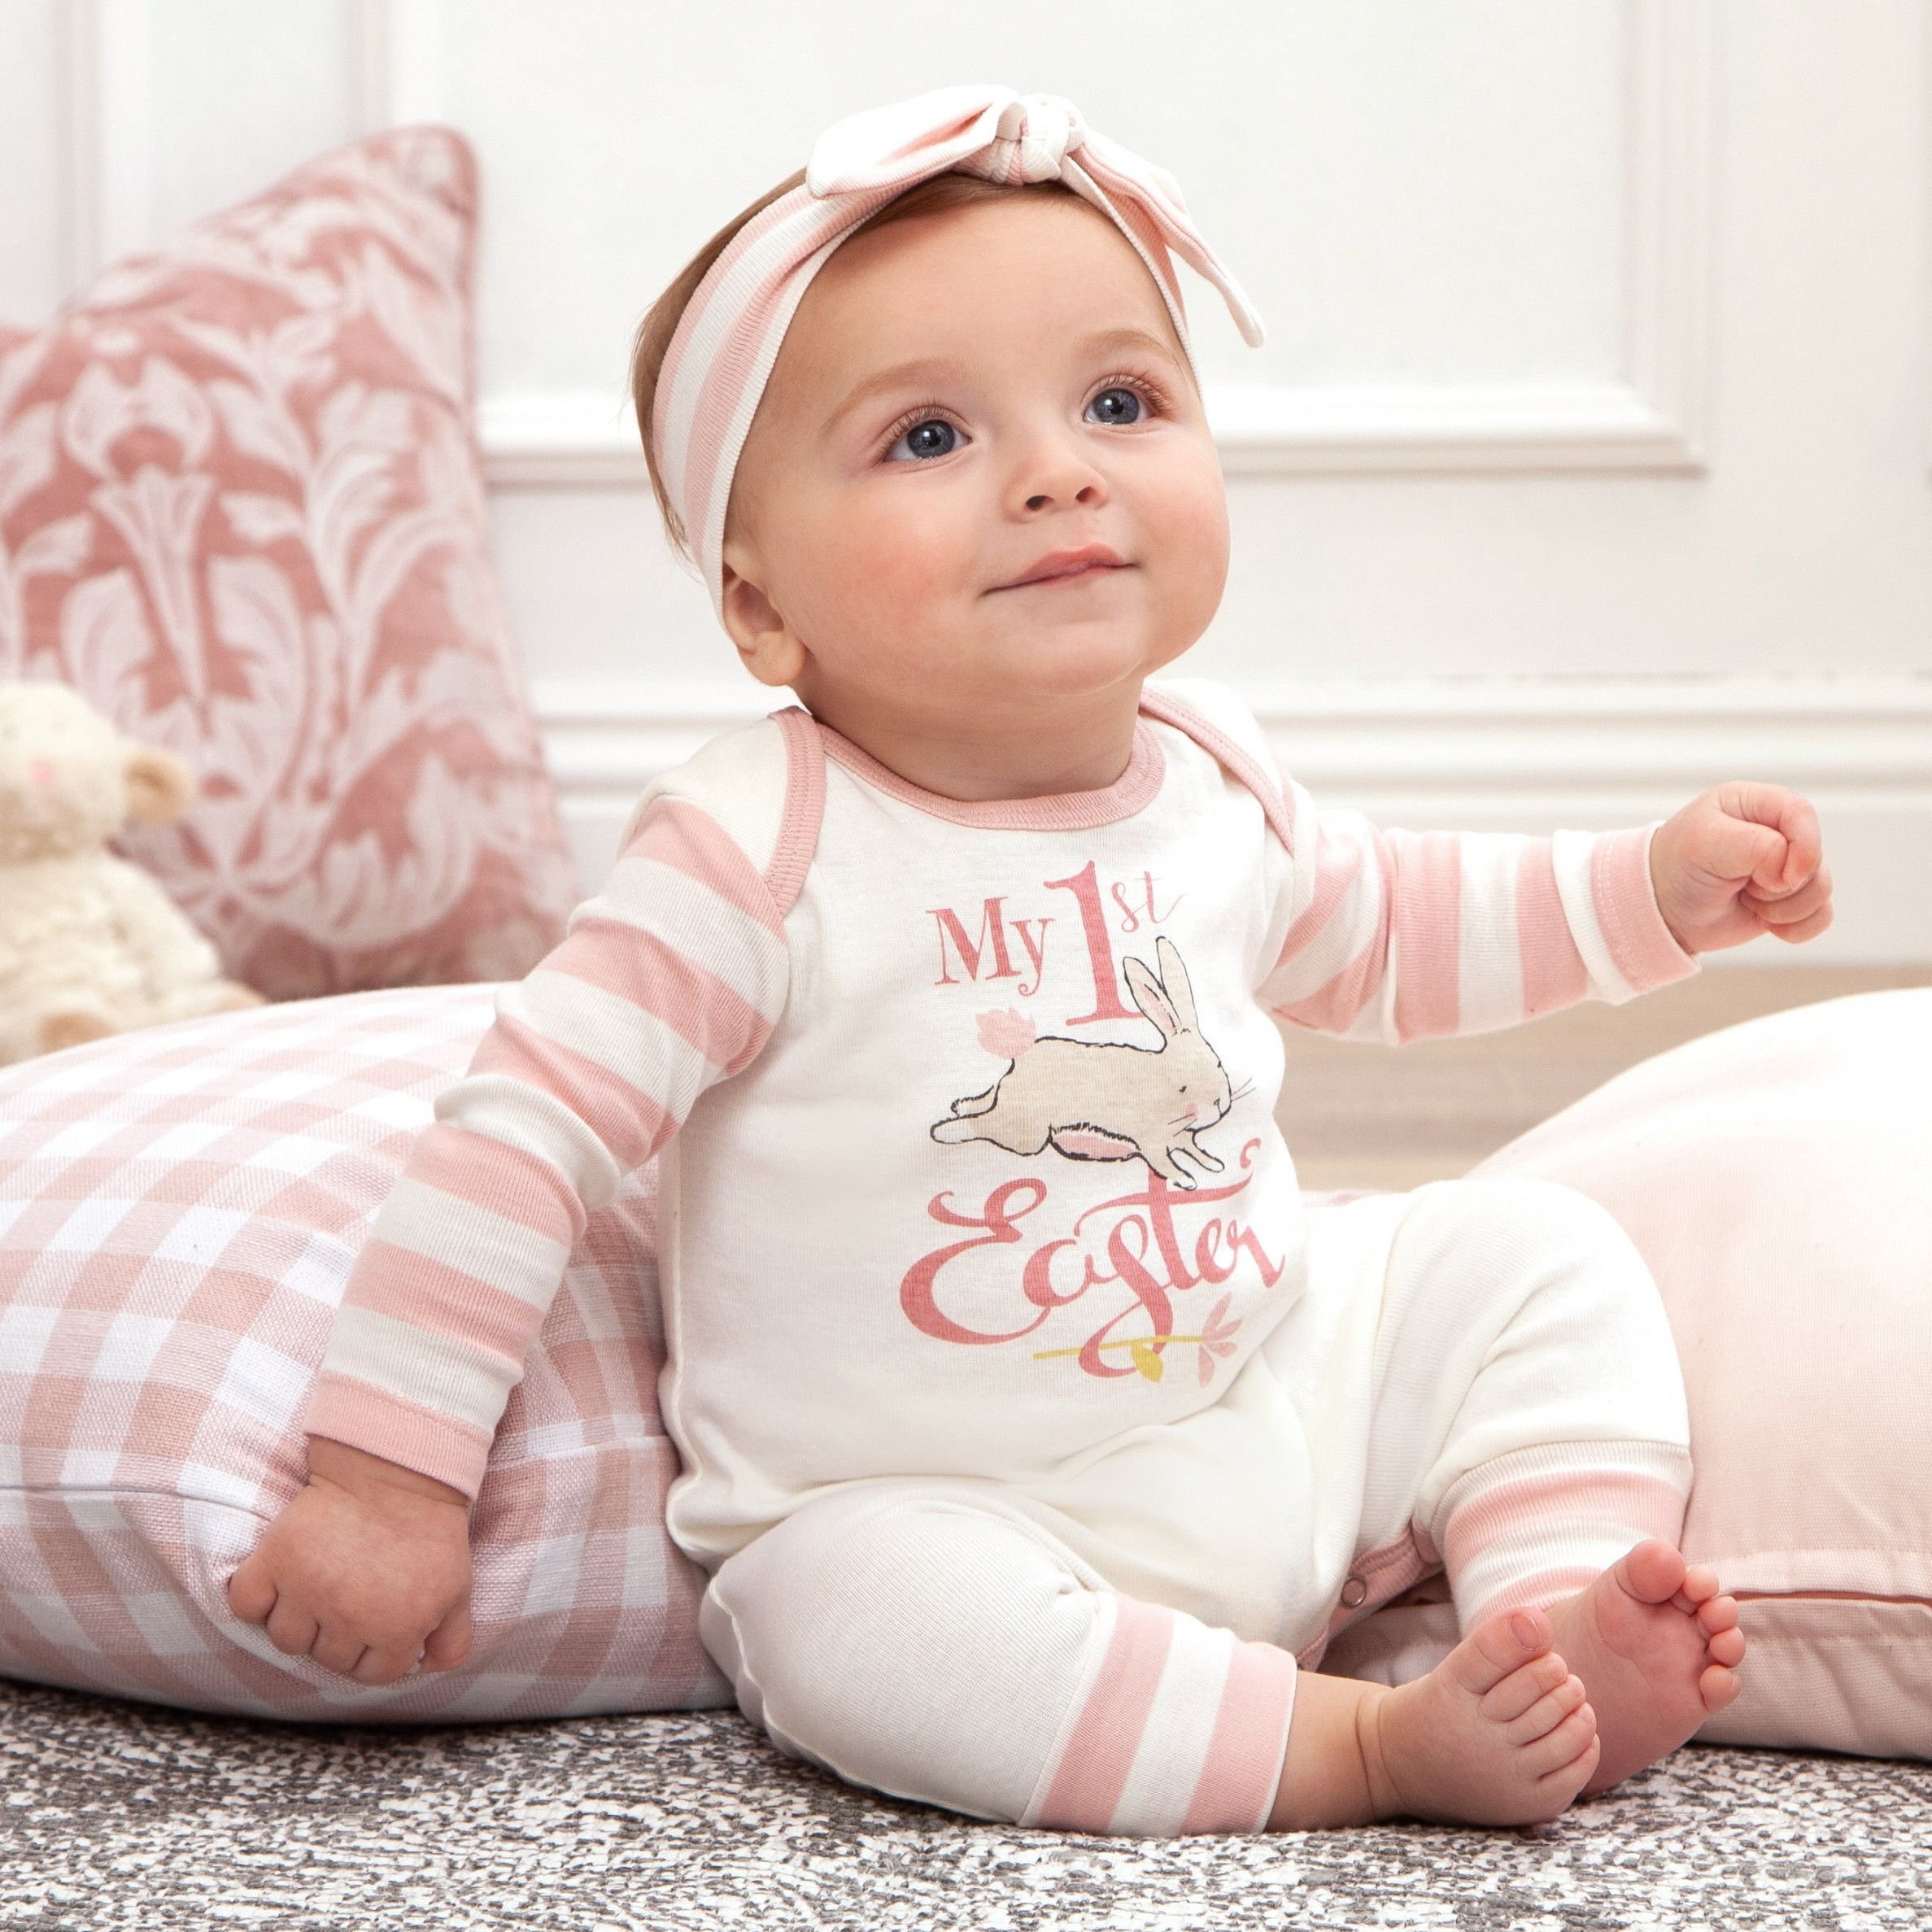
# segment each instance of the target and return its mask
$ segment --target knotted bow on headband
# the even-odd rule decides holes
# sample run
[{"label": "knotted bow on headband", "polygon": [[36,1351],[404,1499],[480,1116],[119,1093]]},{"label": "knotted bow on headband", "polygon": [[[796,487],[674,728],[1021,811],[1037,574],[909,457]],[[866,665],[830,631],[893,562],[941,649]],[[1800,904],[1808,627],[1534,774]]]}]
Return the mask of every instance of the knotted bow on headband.
[{"label": "knotted bow on headband", "polygon": [[1086,128],[1070,101],[983,85],[947,89],[852,117],[831,128],[814,146],[805,182],[750,220],[722,252],[687,306],[660,370],[651,433],[659,472],[717,608],[722,608],[722,553],[725,517],[735,469],[787,328],[807,286],[838,246],[881,207],[919,182],[953,171],[1011,185],[1058,181],[1108,216],[1142,259],[1162,293],[1184,348],[1192,355],[1171,250],[1219,290],[1245,342],[1259,346],[1263,325],[1240,287],[1191,225],[1173,178]]}]

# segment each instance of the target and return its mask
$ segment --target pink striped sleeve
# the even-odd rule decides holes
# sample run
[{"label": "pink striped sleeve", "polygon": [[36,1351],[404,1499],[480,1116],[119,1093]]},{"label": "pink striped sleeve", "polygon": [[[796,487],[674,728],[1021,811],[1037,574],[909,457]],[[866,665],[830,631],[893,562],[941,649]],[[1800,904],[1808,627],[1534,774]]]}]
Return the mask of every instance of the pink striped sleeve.
[{"label": "pink striped sleeve", "polygon": [[1304,794],[1290,786],[1300,822],[1315,823],[1317,835],[1295,869],[1285,940],[1259,996],[1280,1019],[1311,1030],[1396,1043],[1511,1026],[1590,997],[1616,1002],[1686,975],[1695,965],[1679,948],[1658,910],[1648,874],[1648,831],[1531,839],[1511,835],[1384,832],[1352,811],[1314,813]]},{"label": "pink striped sleeve", "polygon": [[525,981],[508,988],[466,1077],[447,1091],[351,1272],[306,1424],[307,1429],[412,1468],[474,1494],[495,1426],[591,1209],[609,1199],[622,1175],[655,1155],[707,1087],[745,1066],[762,1047],[781,1011],[789,978],[782,917],[762,878],[713,821],[689,802],[666,798],[652,805],[601,894],[578,910],[568,937]]},{"label": "pink striped sleeve", "polygon": [[1523,1010],[1527,1019],[1580,1002],[1589,992],[1587,970],[1571,932],[1555,878],[1550,843],[1538,840],[1524,853],[1516,878],[1516,917],[1524,964]]}]

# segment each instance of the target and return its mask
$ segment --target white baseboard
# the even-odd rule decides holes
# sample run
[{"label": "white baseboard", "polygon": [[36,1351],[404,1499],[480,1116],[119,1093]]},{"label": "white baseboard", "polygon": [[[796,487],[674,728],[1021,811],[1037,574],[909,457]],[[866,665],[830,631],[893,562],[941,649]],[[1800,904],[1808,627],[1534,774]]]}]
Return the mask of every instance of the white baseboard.
[{"label": "white baseboard", "polygon": [[[1467,680],[1254,683],[1244,692],[1290,768],[1323,804],[1355,805],[1385,825],[1484,830],[1611,827],[1659,818],[1724,778],[1755,778],[1794,786],[1818,805],[1838,887],[1837,924],[1802,956],[1821,964],[1932,965],[1932,676],[1879,678]],[[601,875],[636,794],[652,776],[684,760],[711,735],[774,709],[774,695],[752,684],[536,680],[532,692],[573,844],[587,882]],[[1770,957],[1763,944],[1733,957],[1741,963]]]}]

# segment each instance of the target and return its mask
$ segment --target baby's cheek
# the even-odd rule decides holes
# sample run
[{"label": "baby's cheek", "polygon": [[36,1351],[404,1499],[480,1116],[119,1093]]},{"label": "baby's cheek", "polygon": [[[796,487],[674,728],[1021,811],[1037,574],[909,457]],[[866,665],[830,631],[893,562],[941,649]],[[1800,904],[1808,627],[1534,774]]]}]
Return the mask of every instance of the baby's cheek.
[{"label": "baby's cheek", "polygon": [[1230,551],[1230,530],[1226,497],[1219,469],[1210,461],[1177,478],[1149,508],[1150,548],[1159,559],[1163,601],[1176,620],[1206,622],[1217,608],[1226,580]]},{"label": "baby's cheek", "polygon": [[826,619],[848,629],[869,630],[881,626],[898,629],[940,607],[962,577],[962,560],[944,518],[900,512],[884,516],[861,512],[823,531],[814,563]]}]

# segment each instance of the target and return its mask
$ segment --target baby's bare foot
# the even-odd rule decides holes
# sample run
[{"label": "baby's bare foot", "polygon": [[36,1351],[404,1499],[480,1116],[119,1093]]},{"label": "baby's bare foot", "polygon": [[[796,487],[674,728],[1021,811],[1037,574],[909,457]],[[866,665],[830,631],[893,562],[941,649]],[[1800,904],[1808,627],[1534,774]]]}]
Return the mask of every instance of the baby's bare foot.
[{"label": "baby's bare foot", "polygon": [[1485,1621],[1428,1675],[1361,1707],[1361,1741],[1376,1814],[1489,1825],[1511,1825],[1547,1821],[1563,1812],[1584,1787],[1598,1762],[1595,1720],[1581,1681],[1551,1647],[1550,1621],[1541,1611],[1520,1610]]},{"label": "baby's bare foot", "polygon": [[1734,1671],[1746,1649],[1734,1598],[1720,1594],[1716,1574],[1707,1568],[1687,1568],[1680,1553],[1662,1541],[1641,1542],[1579,1595],[1550,1607],[1555,1642],[1585,1685],[1598,1718],[1603,1743],[1602,1757],[1585,1788],[1590,1794],[1606,1789],[1660,1758],[1687,1740],[1708,1717],[1732,1703],[1741,1688]]}]

